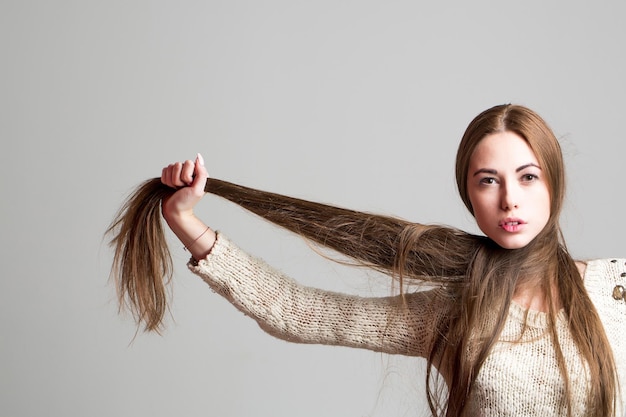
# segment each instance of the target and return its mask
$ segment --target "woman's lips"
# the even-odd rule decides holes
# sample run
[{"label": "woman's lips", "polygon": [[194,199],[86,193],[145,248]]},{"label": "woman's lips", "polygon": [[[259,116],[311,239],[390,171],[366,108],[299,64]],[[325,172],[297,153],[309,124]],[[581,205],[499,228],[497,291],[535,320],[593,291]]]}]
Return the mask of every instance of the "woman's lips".
[{"label": "woman's lips", "polygon": [[522,220],[517,218],[508,218],[503,220],[499,222],[499,227],[508,232],[514,233],[520,231],[526,223]]}]

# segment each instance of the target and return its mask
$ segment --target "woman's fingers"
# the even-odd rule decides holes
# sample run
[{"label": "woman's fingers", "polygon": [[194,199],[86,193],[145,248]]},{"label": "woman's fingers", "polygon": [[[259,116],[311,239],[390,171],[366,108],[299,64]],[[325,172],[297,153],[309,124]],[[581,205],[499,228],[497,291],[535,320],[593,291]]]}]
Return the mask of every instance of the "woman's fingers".
[{"label": "woman's fingers", "polygon": [[181,182],[185,185],[191,185],[193,181],[194,175],[195,166],[194,162],[190,160],[187,160],[182,163],[180,178]]},{"label": "woman's fingers", "polygon": [[194,179],[197,179],[204,184],[208,175],[204,166],[204,161],[201,155],[199,153],[195,161],[189,160],[182,162],[175,162],[162,169],[161,178],[162,183],[170,187],[177,188],[194,185]]},{"label": "woman's fingers", "polygon": [[182,170],[183,164],[179,162],[175,162],[177,163],[173,164],[173,168],[171,172],[171,180],[173,185],[178,188],[184,186],[185,184],[182,180],[181,178],[182,174]]},{"label": "woman's fingers", "polygon": [[190,184],[200,196],[204,194],[204,189],[208,175],[207,171],[204,165],[204,160],[201,154],[199,152],[193,165],[193,182]]},{"label": "woman's fingers", "polygon": [[162,183],[170,187],[175,187],[172,182],[171,179],[172,177],[171,172],[174,164],[170,164],[162,169],[162,173],[161,178]]},{"label": "woman's fingers", "polygon": [[183,164],[179,162],[175,162],[162,169],[161,181],[166,185],[173,188],[179,188],[186,185],[182,178],[183,168]]}]

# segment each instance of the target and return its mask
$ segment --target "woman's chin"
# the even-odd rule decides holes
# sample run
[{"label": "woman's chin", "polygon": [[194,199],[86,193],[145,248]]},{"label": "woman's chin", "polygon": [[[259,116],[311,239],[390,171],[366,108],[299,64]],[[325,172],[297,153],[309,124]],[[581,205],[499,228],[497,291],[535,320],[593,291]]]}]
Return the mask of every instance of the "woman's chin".
[{"label": "woman's chin", "polygon": [[493,239],[492,240],[501,247],[509,250],[520,249],[526,247],[530,242],[530,240],[521,236],[511,236],[513,237]]}]

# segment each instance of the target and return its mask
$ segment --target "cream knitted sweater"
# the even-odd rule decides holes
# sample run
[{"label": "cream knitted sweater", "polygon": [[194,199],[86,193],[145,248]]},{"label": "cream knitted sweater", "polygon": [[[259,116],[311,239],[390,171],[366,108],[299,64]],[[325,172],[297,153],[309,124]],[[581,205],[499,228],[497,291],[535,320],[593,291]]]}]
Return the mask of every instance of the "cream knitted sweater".
[{"label": "cream knitted sweater", "polygon": [[[291,342],[349,346],[393,354],[424,356],[431,340],[433,328],[445,299],[429,291],[413,293],[407,296],[408,310],[404,313],[398,313],[396,297],[367,298],[320,290],[300,285],[264,262],[245,253],[219,233],[211,253],[206,259],[188,264],[189,268],[245,314],[255,319],[261,327],[271,335]],[[513,304],[500,340],[481,369],[471,399],[471,416],[565,416],[566,412],[560,405],[563,399],[563,382],[559,373],[551,341],[545,334],[547,323],[545,314],[534,311],[526,311],[520,305]],[[584,279],[586,288],[599,313],[613,349],[623,392],[619,399],[617,416],[623,416],[626,387],[626,340],[622,334],[626,329],[626,301],[613,299],[612,294],[615,285],[626,285],[626,259],[592,261],[588,263]],[[558,318],[558,331],[570,375],[574,400],[573,416],[585,416],[585,399],[588,383],[584,365],[580,362],[577,350],[569,334],[565,315],[562,311]],[[527,343],[509,343],[505,341],[517,340],[526,319],[527,328],[521,339]]]}]

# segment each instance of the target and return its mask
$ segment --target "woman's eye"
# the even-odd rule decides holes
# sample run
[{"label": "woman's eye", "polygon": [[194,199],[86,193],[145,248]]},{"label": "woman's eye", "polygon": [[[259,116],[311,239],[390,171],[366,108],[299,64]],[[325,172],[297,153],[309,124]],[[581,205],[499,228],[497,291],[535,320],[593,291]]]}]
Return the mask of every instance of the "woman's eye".
[{"label": "woman's eye", "polygon": [[538,179],[538,176],[537,176],[533,174],[526,174],[522,176],[522,180],[526,182],[530,182]]},{"label": "woman's eye", "polygon": [[491,177],[481,178],[480,183],[483,184],[490,185],[496,183],[496,182],[495,178]]}]

